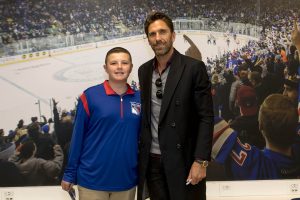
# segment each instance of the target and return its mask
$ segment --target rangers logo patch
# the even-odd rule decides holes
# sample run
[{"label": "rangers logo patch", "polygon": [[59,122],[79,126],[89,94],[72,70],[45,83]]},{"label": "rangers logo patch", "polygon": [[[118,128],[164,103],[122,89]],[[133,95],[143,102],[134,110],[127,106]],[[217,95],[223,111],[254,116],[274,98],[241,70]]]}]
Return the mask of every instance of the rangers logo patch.
[{"label": "rangers logo patch", "polygon": [[131,112],[136,115],[140,115],[141,109],[141,104],[136,102],[130,102],[131,104]]}]

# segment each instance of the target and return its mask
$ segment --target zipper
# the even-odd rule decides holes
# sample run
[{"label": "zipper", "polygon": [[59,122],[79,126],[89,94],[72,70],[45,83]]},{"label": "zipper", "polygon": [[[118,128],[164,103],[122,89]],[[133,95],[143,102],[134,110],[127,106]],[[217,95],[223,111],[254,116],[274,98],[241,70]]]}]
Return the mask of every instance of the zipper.
[{"label": "zipper", "polygon": [[123,96],[120,96],[120,111],[121,119],[123,119]]}]

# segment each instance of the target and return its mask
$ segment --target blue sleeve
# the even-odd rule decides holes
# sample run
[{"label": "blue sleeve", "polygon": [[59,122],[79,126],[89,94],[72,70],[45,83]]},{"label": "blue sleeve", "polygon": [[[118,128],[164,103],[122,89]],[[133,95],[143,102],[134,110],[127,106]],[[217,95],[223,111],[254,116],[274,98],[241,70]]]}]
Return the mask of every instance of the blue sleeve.
[{"label": "blue sleeve", "polygon": [[231,171],[231,174],[234,179],[254,179],[259,176],[259,169],[263,160],[261,153],[259,149],[246,143],[242,143],[237,136],[237,132],[230,128],[227,122],[223,120],[219,119],[215,119],[214,134],[214,140],[212,153],[212,157],[217,163],[224,164],[227,170]]},{"label": "blue sleeve", "polygon": [[74,123],[74,127],[70,146],[69,153],[68,163],[64,172],[63,179],[63,180],[68,182],[70,183],[77,184],[77,171],[78,167],[84,140],[85,134],[87,132],[88,126],[89,117],[84,108],[83,102],[79,99],[77,107],[75,120]]}]

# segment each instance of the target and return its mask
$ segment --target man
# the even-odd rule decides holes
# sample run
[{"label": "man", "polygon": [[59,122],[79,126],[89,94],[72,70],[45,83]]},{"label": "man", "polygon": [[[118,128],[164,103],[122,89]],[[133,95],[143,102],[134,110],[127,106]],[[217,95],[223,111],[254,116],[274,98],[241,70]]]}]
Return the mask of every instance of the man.
[{"label": "man", "polygon": [[267,91],[266,90],[265,86],[262,81],[261,73],[257,71],[253,71],[248,73],[248,78],[253,87],[255,91],[257,96],[257,101],[259,107],[267,96],[269,92]]},{"label": "man", "polygon": [[238,136],[241,141],[255,146],[261,149],[265,147],[265,141],[261,134],[259,130],[258,121],[258,111],[259,107],[256,92],[254,88],[244,85],[242,85],[237,92],[237,105],[239,106],[240,116],[238,116],[229,123],[230,128],[234,129],[238,132]]},{"label": "man", "polygon": [[137,181],[137,165],[138,135],[140,127],[140,99],[139,92],[135,92],[126,82],[132,70],[132,61],[130,53],[125,48],[117,47],[108,51],[105,60],[104,68],[108,75],[108,80],[101,84],[89,88],[81,95],[78,103],[68,162],[61,185],[64,190],[71,192],[73,184],[78,184],[79,196],[79,200],[134,200]]},{"label": "man", "polygon": [[237,70],[238,68],[236,79],[237,77],[236,81],[233,82],[231,86],[229,97],[229,105],[230,111],[236,115],[238,115],[239,112],[237,108],[239,107],[236,104],[236,96],[238,88],[242,85],[252,86],[249,80],[248,79],[248,75],[249,69],[248,71],[249,65],[246,63],[244,63],[237,67]]},{"label": "man", "polygon": [[298,86],[299,81],[297,77],[295,76],[291,76],[286,79],[284,79],[284,88],[283,95],[284,95],[290,98],[294,103],[295,107],[297,107],[298,103],[298,90],[299,84]]},{"label": "man", "polygon": [[172,46],[175,39],[175,34],[172,21],[168,16],[163,13],[156,12],[148,16],[145,23],[145,32],[149,43],[155,54],[154,58],[142,65],[139,69],[139,78],[141,93],[142,111],[143,109],[139,151],[139,175],[138,200],[144,199],[145,183],[147,184],[151,200],[184,200],[195,199],[202,200],[206,199],[206,187],[205,183],[206,171],[211,152],[213,125],[213,111],[210,82],[203,62],[181,54]]}]

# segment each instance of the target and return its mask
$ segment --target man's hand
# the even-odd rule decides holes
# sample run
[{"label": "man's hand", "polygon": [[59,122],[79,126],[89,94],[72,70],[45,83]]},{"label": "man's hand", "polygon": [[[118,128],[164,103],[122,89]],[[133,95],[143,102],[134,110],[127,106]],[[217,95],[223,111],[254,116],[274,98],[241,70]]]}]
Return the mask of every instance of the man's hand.
[{"label": "man's hand", "polygon": [[191,167],[189,174],[188,178],[187,176],[187,181],[190,180],[191,184],[194,185],[198,184],[202,179],[206,178],[206,167],[202,167],[199,163],[195,162],[194,162]]}]

